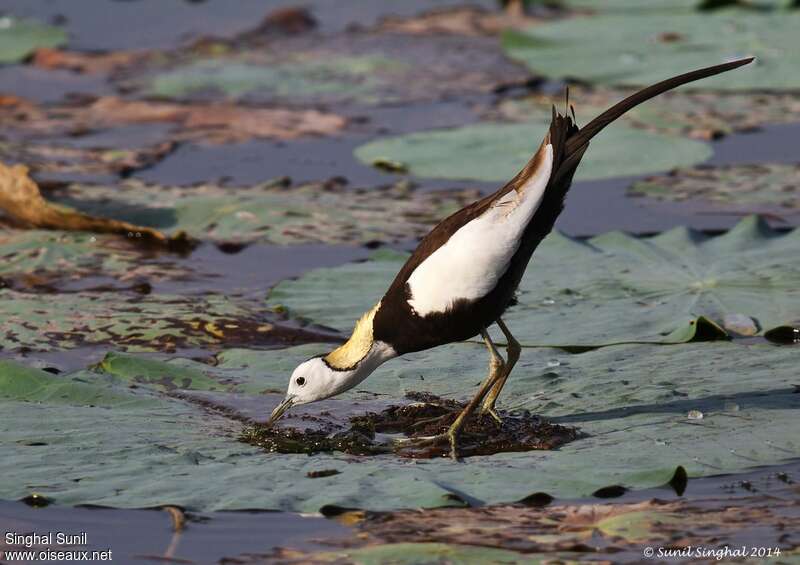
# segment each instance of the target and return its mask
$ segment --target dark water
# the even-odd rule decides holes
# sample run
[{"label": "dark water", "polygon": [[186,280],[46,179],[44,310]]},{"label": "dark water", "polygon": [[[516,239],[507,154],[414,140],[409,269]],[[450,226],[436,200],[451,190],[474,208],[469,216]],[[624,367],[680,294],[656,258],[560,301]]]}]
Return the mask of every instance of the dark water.
[{"label": "dark water", "polygon": [[308,7],[324,33],[341,31],[356,23],[363,26],[369,26],[385,15],[409,16],[434,7],[469,4],[495,7],[491,0],[409,0],[386,2],[371,0],[348,0],[346,10],[336,0],[308,0],[301,2],[293,0],[82,0],[4,0],[0,6],[0,12],[64,26],[70,33],[69,47],[80,50],[156,49],[173,47],[203,36],[229,37],[255,27],[267,14],[279,8],[302,6]]},{"label": "dark water", "polygon": [[[190,514],[183,531],[175,533],[170,515],[164,509],[130,510],[95,508],[73,508],[53,506],[44,508],[31,507],[21,502],[0,502],[0,530],[5,536],[9,532],[21,534],[59,532],[74,534],[86,533],[87,544],[74,549],[104,551],[110,549],[114,563],[143,563],[166,562],[215,563],[224,558],[234,558],[243,554],[267,553],[277,546],[311,549],[322,548],[314,540],[318,538],[334,539],[352,536],[351,531],[337,522],[318,517],[303,517],[299,515],[280,512],[224,512],[208,514]],[[52,546],[59,551],[67,547]],[[11,549],[0,544],[0,548]]]},{"label": "dark water", "polygon": [[[404,176],[386,173],[360,163],[353,155],[353,150],[370,138],[366,136],[352,136],[342,139],[319,139],[295,141],[290,144],[266,141],[252,141],[241,144],[208,147],[184,146],[155,166],[136,175],[143,180],[167,184],[189,184],[209,179],[222,179],[233,185],[246,185],[266,181],[280,175],[289,175],[296,183],[344,175],[354,187],[391,183]],[[715,212],[713,207],[699,208],[697,203],[670,203],[626,196],[627,187],[644,176],[576,182],[570,191],[565,209],[557,224],[558,229],[575,236],[588,236],[616,229],[637,233],[652,233],[683,225],[705,230],[727,230],[740,219],[742,214]],[[712,143],[714,155],[708,164],[756,163],[765,162],[793,163],[800,161],[796,140],[800,139],[800,124],[766,126],[759,132],[735,134]],[[497,189],[498,184],[464,181],[413,179],[425,190],[469,185],[487,192]],[[800,225],[800,212],[787,210],[784,225]],[[451,117],[463,117],[457,112],[452,112]],[[415,120],[423,119],[417,114]]]}]

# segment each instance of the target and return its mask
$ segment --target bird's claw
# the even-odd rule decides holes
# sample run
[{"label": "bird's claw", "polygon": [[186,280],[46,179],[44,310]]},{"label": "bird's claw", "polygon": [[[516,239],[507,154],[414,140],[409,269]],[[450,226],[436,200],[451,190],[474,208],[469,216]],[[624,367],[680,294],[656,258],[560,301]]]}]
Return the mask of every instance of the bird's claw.
[{"label": "bird's claw", "polygon": [[498,425],[502,425],[503,423],[502,419],[497,413],[493,407],[483,407],[480,412],[481,416],[488,415],[496,421]]},{"label": "bird's claw", "polygon": [[454,462],[459,460],[457,444],[457,432],[451,429],[446,434],[448,438],[450,446],[450,457]]},{"label": "bird's claw", "polygon": [[401,450],[411,448],[422,448],[447,442],[450,446],[449,457],[455,461],[459,460],[457,440],[457,433],[452,430],[448,430],[448,432],[432,436],[404,438],[395,440],[395,444],[396,448]]}]

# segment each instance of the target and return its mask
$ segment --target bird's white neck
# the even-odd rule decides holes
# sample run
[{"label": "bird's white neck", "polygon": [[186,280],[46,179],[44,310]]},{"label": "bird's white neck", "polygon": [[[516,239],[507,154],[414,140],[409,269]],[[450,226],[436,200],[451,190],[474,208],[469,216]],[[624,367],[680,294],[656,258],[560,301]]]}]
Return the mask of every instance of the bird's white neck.
[{"label": "bird's white neck", "polygon": [[333,371],[333,377],[334,381],[333,386],[335,390],[334,394],[339,394],[356,386],[369,376],[381,365],[387,361],[397,356],[397,352],[387,343],[380,341],[374,341],[366,355],[350,369],[346,370],[337,370]]}]

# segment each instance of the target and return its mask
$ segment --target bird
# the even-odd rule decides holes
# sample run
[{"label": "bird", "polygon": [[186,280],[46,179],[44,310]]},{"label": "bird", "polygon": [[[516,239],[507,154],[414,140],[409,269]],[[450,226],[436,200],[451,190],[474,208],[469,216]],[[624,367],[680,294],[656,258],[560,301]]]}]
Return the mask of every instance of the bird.
[{"label": "bird", "polygon": [[[344,344],[326,354],[315,356],[298,365],[291,375],[285,397],[272,412],[267,425],[272,426],[290,407],[333,397],[358,385],[384,363],[399,356],[481,336],[489,353],[489,371],[478,391],[463,408],[444,434],[414,440],[421,442],[449,441],[451,458],[458,459],[458,437],[466,421],[478,412],[503,423],[495,409],[496,400],[521,354],[521,346],[502,319],[502,315],[515,300],[515,292],[537,247],[552,229],[562,209],[575,172],[593,137],[632,108],[678,86],[735,69],[751,62],[755,58],[749,57],[689,72],[667,79],[636,92],[602,113],[582,128],[577,127],[574,109],[568,102],[563,116],[553,105],[551,125],[538,149],[520,172],[501,188],[446,217],[423,238],[398,273],[382,298],[357,321],[350,337]],[[486,329],[496,323],[506,339],[506,358],[502,356]]]}]

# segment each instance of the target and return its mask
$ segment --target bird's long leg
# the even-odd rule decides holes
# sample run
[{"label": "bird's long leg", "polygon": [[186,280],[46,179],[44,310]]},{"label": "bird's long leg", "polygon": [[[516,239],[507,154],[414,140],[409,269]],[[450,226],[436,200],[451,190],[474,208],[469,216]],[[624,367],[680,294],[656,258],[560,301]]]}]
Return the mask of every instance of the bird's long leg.
[{"label": "bird's long leg", "polygon": [[502,376],[483,400],[481,410],[481,414],[490,414],[498,423],[502,423],[501,419],[497,414],[495,410],[495,403],[509,376],[520,356],[521,351],[521,347],[519,343],[502,320],[499,317],[496,323],[503,333],[507,342],[507,358]]},{"label": "bird's long leg", "polygon": [[490,354],[490,362],[489,373],[481,385],[477,393],[464,408],[448,430],[447,435],[451,448],[450,455],[454,460],[458,458],[457,445],[457,439],[460,432],[465,423],[492,388],[502,377],[504,373],[506,364],[489,335],[486,329],[482,329],[481,334],[488,349]]},{"label": "bird's long leg", "polygon": [[456,419],[450,426],[445,434],[424,438],[411,438],[397,442],[402,445],[409,444],[414,445],[434,443],[446,436],[450,444],[450,455],[455,461],[458,457],[457,444],[458,435],[465,423],[489,392],[503,376],[505,372],[506,364],[485,328],[480,331],[490,355],[490,361],[489,372],[486,378],[481,384],[477,393],[462,410]]}]

